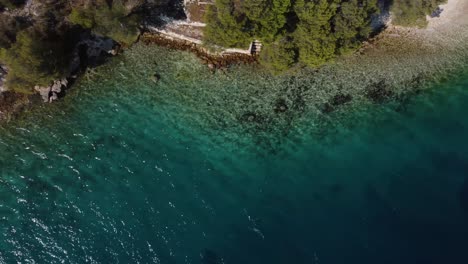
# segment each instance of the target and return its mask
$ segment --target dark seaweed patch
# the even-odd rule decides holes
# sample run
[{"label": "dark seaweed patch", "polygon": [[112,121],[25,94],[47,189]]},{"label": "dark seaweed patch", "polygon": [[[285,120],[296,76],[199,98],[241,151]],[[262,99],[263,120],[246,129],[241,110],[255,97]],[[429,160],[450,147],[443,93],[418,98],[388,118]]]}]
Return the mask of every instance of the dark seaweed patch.
[{"label": "dark seaweed patch", "polygon": [[244,113],[239,119],[240,121],[250,123],[255,123],[260,124],[264,123],[265,119],[264,117],[259,114],[258,114],[254,112],[249,112],[251,111]]},{"label": "dark seaweed patch", "polygon": [[274,111],[276,113],[283,113],[287,111],[288,111],[289,108],[286,102],[287,101],[283,99],[279,99],[275,104]]},{"label": "dark seaweed patch", "polygon": [[340,94],[342,93],[335,95],[329,102],[325,103],[322,109],[322,112],[326,114],[329,113],[330,113],[336,110],[336,107],[343,105],[351,101],[352,101],[352,96],[348,94]]},{"label": "dark seaweed patch", "polygon": [[382,80],[378,82],[368,86],[366,89],[366,98],[367,98],[373,102],[376,103],[380,104],[385,102],[395,95],[394,94],[390,89],[389,85],[387,84],[385,80]]}]

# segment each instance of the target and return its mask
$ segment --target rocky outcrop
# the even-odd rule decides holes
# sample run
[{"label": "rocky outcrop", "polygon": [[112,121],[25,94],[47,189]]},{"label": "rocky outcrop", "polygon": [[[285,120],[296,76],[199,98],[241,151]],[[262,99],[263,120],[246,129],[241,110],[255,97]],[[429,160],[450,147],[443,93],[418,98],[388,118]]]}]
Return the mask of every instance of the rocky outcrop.
[{"label": "rocky outcrop", "polygon": [[119,50],[119,46],[116,42],[109,38],[94,35],[88,33],[84,33],[81,39],[77,44],[73,53],[72,59],[70,63],[70,75],[73,76],[77,74],[82,70],[88,67],[94,67],[99,65],[103,63],[108,57],[117,55]]},{"label": "rocky outcrop", "polygon": [[118,45],[111,39],[94,35],[87,33],[89,34],[83,34],[83,38],[76,46],[70,64],[69,77],[54,81],[50,86],[43,87],[41,86],[35,86],[34,89],[41,97],[44,102],[51,103],[61,97],[69,86],[69,79],[73,79],[77,77],[78,74],[88,67],[94,67],[103,63],[108,57],[117,55],[118,51]]},{"label": "rocky outcrop", "polygon": [[39,93],[44,102],[46,102],[50,103],[58,99],[60,94],[67,88],[68,84],[68,81],[65,77],[64,79],[55,81],[54,82],[51,86],[45,87],[35,86],[35,91]]},{"label": "rocky outcrop", "polygon": [[4,84],[5,84],[7,72],[6,66],[5,68],[3,65],[0,65],[0,94],[6,91],[7,90]]}]

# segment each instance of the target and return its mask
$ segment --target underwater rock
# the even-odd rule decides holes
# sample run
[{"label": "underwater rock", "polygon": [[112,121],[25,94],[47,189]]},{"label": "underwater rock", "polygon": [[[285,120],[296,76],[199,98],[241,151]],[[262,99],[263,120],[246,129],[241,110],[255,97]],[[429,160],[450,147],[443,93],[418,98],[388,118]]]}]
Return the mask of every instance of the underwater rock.
[{"label": "underwater rock", "polygon": [[382,80],[378,82],[368,86],[366,89],[366,97],[373,102],[379,104],[383,103],[392,97],[394,94],[389,88],[385,80]]},{"label": "underwater rock", "polygon": [[247,112],[240,117],[240,121],[244,122],[253,123],[261,124],[262,123],[265,121],[265,118],[262,116],[254,112]]},{"label": "underwater rock", "polygon": [[329,102],[325,103],[322,109],[322,112],[326,114],[333,112],[338,106],[345,104],[351,101],[352,101],[352,96],[348,94],[340,94],[342,93],[335,95]]},{"label": "underwater rock", "polygon": [[161,78],[160,74],[156,73],[152,75],[151,79],[154,83],[158,83],[159,82]]},{"label": "underwater rock", "polygon": [[282,99],[281,99],[277,101],[274,108],[274,112],[277,113],[283,113],[287,111],[288,111],[289,108],[286,102],[286,100]]},{"label": "underwater rock", "polygon": [[332,99],[330,103],[334,106],[337,106],[342,105],[351,101],[352,100],[352,96],[348,94],[336,94]]},{"label": "underwater rock", "polygon": [[253,113],[248,113],[244,115],[243,118],[245,120],[251,122],[255,121],[256,117],[257,116]]},{"label": "underwater rock", "polygon": [[327,114],[328,114],[334,111],[336,109],[329,103],[325,103],[322,109],[322,113]]}]

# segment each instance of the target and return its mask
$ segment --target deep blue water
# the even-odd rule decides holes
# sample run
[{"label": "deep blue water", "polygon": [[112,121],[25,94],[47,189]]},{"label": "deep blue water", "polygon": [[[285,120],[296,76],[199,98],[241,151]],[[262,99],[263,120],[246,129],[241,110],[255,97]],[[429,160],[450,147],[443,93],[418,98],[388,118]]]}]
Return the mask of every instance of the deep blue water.
[{"label": "deep blue water", "polygon": [[[330,113],[321,113],[304,87],[265,76],[254,76],[250,68],[212,74],[188,54],[139,47],[84,78],[58,104],[39,106],[0,129],[0,263],[240,263],[387,264],[468,263],[468,74],[460,73],[433,84],[427,89],[404,100],[349,104]],[[161,74],[162,80],[155,84],[150,77],[155,71]],[[278,102],[287,106],[286,111],[277,111]]]}]

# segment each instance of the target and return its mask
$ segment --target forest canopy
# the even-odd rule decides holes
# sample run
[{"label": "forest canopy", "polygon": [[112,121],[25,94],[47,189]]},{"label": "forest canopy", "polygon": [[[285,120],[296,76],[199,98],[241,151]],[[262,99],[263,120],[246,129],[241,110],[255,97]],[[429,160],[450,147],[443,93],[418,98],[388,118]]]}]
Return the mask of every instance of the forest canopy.
[{"label": "forest canopy", "polygon": [[356,50],[371,34],[379,29],[371,22],[378,17],[382,10],[391,8],[394,23],[406,26],[424,26],[426,22],[426,16],[435,11],[440,4],[447,0],[217,0],[209,9],[206,16],[207,26],[204,32],[206,45],[242,48],[247,48],[252,40],[257,39],[264,43],[264,48],[260,57],[262,64],[274,71],[282,71],[295,64],[317,67],[339,55]]},{"label": "forest canopy", "polygon": [[139,26],[141,18],[138,14],[132,13],[135,9],[144,4],[144,0],[116,0],[112,1],[100,0],[95,0],[93,1],[83,1],[84,3],[74,5],[69,18],[72,23],[80,25],[84,28],[90,29],[97,34],[107,36],[124,45],[129,45],[137,40],[139,32]]},{"label": "forest canopy", "polygon": [[246,48],[253,39],[258,39],[265,44],[261,57],[263,64],[275,71],[280,71],[288,68],[295,63],[316,67],[328,61],[337,55],[345,53],[358,47],[362,41],[369,37],[372,31],[371,22],[373,17],[379,13],[378,0],[246,0],[242,1],[232,0],[217,0],[207,13],[207,26],[205,30],[205,43],[213,45]]},{"label": "forest canopy", "polygon": [[[123,45],[129,45],[136,41],[139,33],[140,17],[136,11],[146,0],[115,0],[111,1],[101,0],[31,0],[34,7],[34,16],[19,13],[4,11],[0,14],[0,63],[7,65],[8,69],[6,84],[9,89],[21,92],[31,92],[35,85],[47,86],[54,80],[66,76],[71,55],[81,33],[88,31],[111,38]],[[21,8],[25,1],[19,0],[0,0],[0,7],[10,9]]]},{"label": "forest canopy", "polygon": [[[388,8],[392,11],[394,23],[406,26],[424,26],[426,22],[425,17],[435,11],[438,5],[447,0],[213,0],[214,4],[209,9],[206,15],[207,25],[204,32],[206,45],[247,48],[253,40],[258,39],[265,45],[259,57],[262,64],[274,72],[286,71],[294,65],[317,67],[340,55],[354,51],[377,29],[372,23],[374,18],[379,15],[382,9]],[[91,32],[98,35],[109,37],[125,46],[130,45],[137,40],[143,19],[158,17],[161,12],[170,13],[171,7],[183,1],[161,0],[0,0],[0,64],[6,64],[9,71],[6,84],[12,90],[30,91],[36,84],[44,85],[67,74],[65,70],[73,50],[82,32]],[[156,12],[151,11],[152,7],[158,7]],[[27,1],[27,8],[23,8]]]}]

